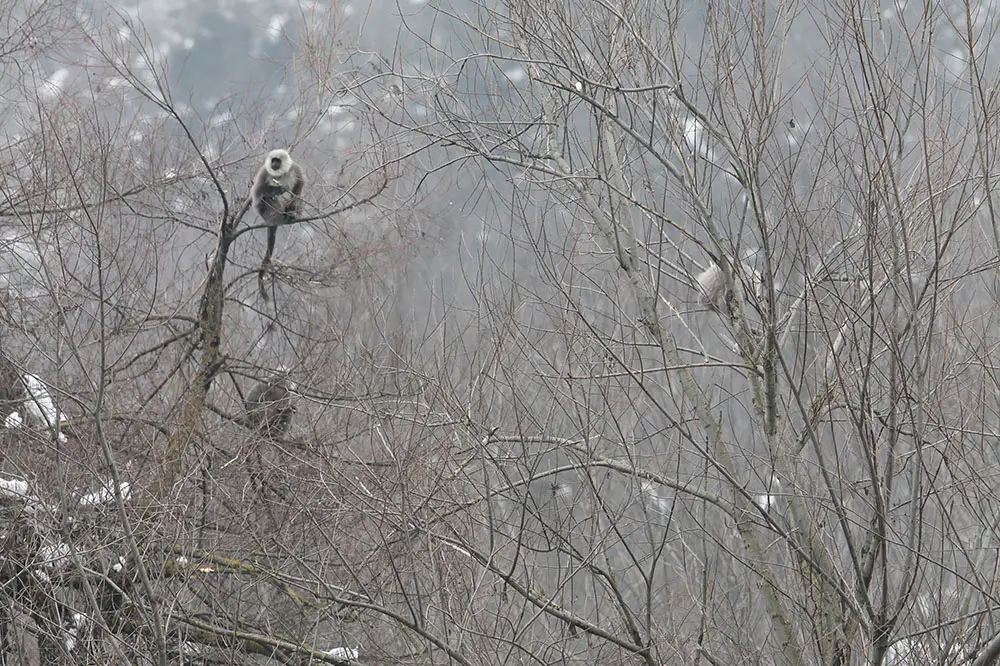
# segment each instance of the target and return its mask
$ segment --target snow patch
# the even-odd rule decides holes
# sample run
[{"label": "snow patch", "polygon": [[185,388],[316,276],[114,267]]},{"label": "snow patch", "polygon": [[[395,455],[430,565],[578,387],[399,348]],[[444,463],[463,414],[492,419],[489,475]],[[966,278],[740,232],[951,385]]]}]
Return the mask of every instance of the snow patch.
[{"label": "snow patch", "polygon": [[[23,376],[28,395],[24,403],[25,416],[30,423],[47,428],[54,429],[60,424],[68,421],[68,417],[57,409],[44,383],[36,376],[30,373]],[[57,437],[61,443],[66,441],[65,435],[60,432]]]},{"label": "snow patch", "polygon": [[23,423],[23,419],[19,412],[15,411],[5,417],[4,422],[4,426],[9,429],[20,427]]},{"label": "snow patch", "polygon": [[355,661],[359,659],[360,650],[360,646],[356,646],[355,648],[336,647],[326,651],[325,654],[336,659],[339,659],[347,661]]},{"label": "snow patch", "polygon": [[[99,506],[109,504],[115,502],[115,492],[109,487],[104,487],[96,491],[83,495],[79,500],[79,505],[83,507],[88,507]],[[119,489],[124,501],[128,501],[131,496],[131,486],[127,481],[120,484]]]}]

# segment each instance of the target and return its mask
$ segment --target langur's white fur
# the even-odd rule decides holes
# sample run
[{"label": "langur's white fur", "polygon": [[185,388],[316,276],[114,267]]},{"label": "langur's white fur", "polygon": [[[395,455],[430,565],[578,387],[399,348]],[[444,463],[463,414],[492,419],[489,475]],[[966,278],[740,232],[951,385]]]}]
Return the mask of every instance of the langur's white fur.
[{"label": "langur's white fur", "polygon": [[[265,169],[272,178],[279,179],[290,170],[291,161],[290,155],[286,149],[274,149],[267,154],[264,165]],[[275,169],[271,163],[274,158],[281,160],[281,164]]]},{"label": "langur's white fur", "polygon": [[721,310],[725,300],[725,284],[723,272],[719,266],[713,262],[710,266],[698,274],[696,278],[700,291],[700,302],[704,305],[718,311]]},{"label": "langur's white fur", "polygon": [[[713,262],[695,277],[700,291],[700,301],[703,305],[721,313],[726,311],[726,289],[724,273],[720,267]],[[759,271],[745,265],[737,264],[731,264],[734,275],[734,281],[737,286],[743,284],[743,278],[746,278],[749,288],[749,293],[753,293],[760,300],[763,296],[763,289],[762,278]],[[739,275],[742,270],[746,275]]]}]

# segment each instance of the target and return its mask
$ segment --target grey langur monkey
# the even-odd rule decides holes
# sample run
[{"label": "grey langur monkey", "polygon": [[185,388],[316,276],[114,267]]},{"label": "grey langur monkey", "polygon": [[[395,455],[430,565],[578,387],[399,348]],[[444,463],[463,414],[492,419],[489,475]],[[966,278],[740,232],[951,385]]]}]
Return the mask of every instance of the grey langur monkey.
[{"label": "grey langur monkey", "polygon": [[300,198],[305,182],[302,170],[291,158],[286,149],[274,149],[268,153],[254,180],[251,193],[253,206],[268,228],[266,251],[258,275],[262,295],[266,298],[266,293],[263,287],[263,277],[270,263],[275,243],[277,226],[295,221]]},{"label": "grey langur monkey", "polygon": [[269,439],[285,437],[296,410],[293,400],[295,385],[291,380],[287,369],[280,368],[266,379],[258,383],[250,392],[245,401],[245,410],[248,422]]},{"label": "grey langur monkey", "polygon": [[[728,307],[725,280],[723,270],[714,262],[695,277],[700,293],[700,300],[702,304],[721,314],[727,311]],[[741,278],[746,279],[754,295],[761,299],[763,295],[762,290],[762,279],[760,273],[752,268],[740,263],[733,263],[734,277],[737,286],[741,285]]]},{"label": "grey langur monkey", "polygon": [[[295,385],[290,378],[288,368],[281,367],[269,374],[267,378],[257,383],[247,396],[244,405],[247,423],[267,440],[273,441],[283,438],[287,433],[296,410],[294,402]],[[265,467],[265,458],[267,451],[259,442],[253,449],[254,460],[250,464],[250,483],[259,493],[279,499],[287,498],[288,486],[280,480],[280,466],[276,466],[269,471]]]},{"label": "grey langur monkey", "polygon": [[701,304],[720,312],[725,302],[725,286],[723,273],[720,267],[713,262],[709,267],[701,272],[695,277],[700,291],[699,298]]}]

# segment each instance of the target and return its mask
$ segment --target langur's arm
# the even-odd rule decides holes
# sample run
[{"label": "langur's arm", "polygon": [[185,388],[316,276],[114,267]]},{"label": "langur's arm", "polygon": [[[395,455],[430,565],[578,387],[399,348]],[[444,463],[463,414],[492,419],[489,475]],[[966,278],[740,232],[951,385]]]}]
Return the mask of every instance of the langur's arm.
[{"label": "langur's arm", "polygon": [[300,197],[305,185],[305,180],[301,169],[297,164],[293,164],[290,174],[292,181],[292,185],[288,193],[288,197],[285,203],[285,211],[293,216],[298,212],[299,202]]}]

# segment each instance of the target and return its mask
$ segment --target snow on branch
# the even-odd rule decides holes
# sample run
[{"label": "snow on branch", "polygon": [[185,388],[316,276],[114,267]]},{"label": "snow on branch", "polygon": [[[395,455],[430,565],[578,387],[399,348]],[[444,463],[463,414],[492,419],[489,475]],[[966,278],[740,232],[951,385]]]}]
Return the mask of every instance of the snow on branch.
[{"label": "snow on branch", "polygon": [[338,647],[332,648],[326,651],[325,654],[333,658],[348,662],[359,660],[360,646],[354,648]]},{"label": "snow on branch", "polygon": [[32,499],[36,499],[30,491],[30,487],[26,480],[18,479],[10,479],[0,478],[0,497],[23,501],[27,501]]},{"label": "snow on branch", "polygon": [[[87,493],[79,497],[78,503],[80,507],[93,507],[114,504],[116,495],[114,490],[111,486],[105,485],[95,491]],[[124,501],[128,501],[131,497],[131,484],[127,482],[123,482],[119,484],[118,489]]]},{"label": "snow on branch", "polygon": [[28,422],[41,427],[50,429],[56,432],[60,442],[66,442],[66,436],[58,430],[59,425],[68,421],[68,417],[57,408],[45,384],[35,375],[26,372],[23,378],[27,394],[24,404],[25,415]]},{"label": "snow on branch", "polygon": [[[33,512],[43,508],[54,514],[58,512],[58,507],[46,505],[32,490],[30,484],[23,479],[0,477],[0,506],[9,505],[22,505]],[[99,507],[113,504],[115,500],[115,491],[113,485],[102,481],[100,487],[96,490],[85,492],[76,496],[76,506],[83,508]],[[132,485],[128,482],[121,482],[118,486],[118,490],[122,496],[124,501],[129,501],[132,495]]]},{"label": "snow on branch", "polygon": [[63,638],[65,647],[67,652],[71,652],[77,645],[88,627],[88,618],[84,614],[77,612],[73,612],[64,619],[63,624]]},{"label": "snow on branch", "polygon": [[40,510],[49,508],[32,491],[29,483],[22,479],[0,477],[0,506],[21,506],[30,513],[34,513]]}]

